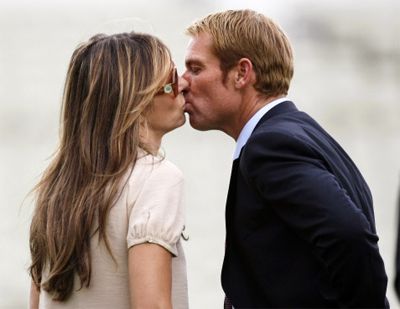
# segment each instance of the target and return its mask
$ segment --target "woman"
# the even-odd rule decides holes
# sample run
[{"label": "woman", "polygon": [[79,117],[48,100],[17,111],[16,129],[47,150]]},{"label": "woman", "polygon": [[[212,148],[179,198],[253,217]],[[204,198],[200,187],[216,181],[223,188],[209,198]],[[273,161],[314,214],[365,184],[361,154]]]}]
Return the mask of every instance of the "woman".
[{"label": "woman", "polygon": [[32,260],[30,271],[32,282],[30,306],[34,308],[188,308],[185,260],[180,240],[184,225],[182,202],[183,176],[177,168],[158,154],[163,135],[184,124],[184,99],[181,92],[186,86],[186,81],[178,77],[168,49],[159,39],[150,35],[135,33],[124,33],[113,35],[97,35],[78,47],[73,54],[69,67],[64,91],[60,147],[36,188],[36,206],[30,229],[30,245]]}]

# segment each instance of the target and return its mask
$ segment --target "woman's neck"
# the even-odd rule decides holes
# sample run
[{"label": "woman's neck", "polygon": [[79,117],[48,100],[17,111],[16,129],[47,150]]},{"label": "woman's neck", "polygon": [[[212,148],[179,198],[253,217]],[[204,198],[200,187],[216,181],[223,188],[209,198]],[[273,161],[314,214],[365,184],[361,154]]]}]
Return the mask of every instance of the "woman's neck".
[{"label": "woman's neck", "polygon": [[154,155],[157,155],[160,148],[163,135],[156,132],[150,129],[147,129],[145,133],[141,134],[141,141],[146,147],[149,152]]}]

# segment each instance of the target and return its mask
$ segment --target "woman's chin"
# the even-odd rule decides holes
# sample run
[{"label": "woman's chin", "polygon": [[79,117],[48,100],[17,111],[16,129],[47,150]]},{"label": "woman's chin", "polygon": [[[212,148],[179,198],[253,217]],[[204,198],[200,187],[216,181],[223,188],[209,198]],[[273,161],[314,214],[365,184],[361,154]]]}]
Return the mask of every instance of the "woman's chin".
[{"label": "woman's chin", "polygon": [[186,121],[186,118],[184,114],[183,113],[181,118],[177,123],[177,124],[176,128],[180,127],[184,125]]},{"label": "woman's chin", "polygon": [[186,120],[185,116],[183,115],[182,114],[182,118],[176,121],[175,125],[168,130],[165,130],[167,131],[163,134],[165,134],[174,130],[178,128],[183,126],[185,124]]}]

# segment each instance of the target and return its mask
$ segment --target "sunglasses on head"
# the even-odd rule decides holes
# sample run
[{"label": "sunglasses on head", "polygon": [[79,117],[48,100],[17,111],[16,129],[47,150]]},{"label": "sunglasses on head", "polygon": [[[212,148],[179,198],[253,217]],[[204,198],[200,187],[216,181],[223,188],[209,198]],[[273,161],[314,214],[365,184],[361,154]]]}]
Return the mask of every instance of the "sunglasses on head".
[{"label": "sunglasses on head", "polygon": [[176,66],[172,69],[171,76],[172,81],[161,87],[161,88],[157,93],[157,95],[166,93],[168,94],[173,92],[174,96],[176,97],[179,93],[178,75]]}]

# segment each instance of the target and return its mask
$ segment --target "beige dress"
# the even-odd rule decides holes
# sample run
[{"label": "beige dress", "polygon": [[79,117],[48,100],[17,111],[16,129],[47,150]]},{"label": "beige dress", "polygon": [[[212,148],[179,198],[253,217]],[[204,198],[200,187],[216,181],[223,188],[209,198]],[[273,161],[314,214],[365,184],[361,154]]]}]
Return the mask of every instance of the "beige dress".
[{"label": "beige dress", "polygon": [[[184,228],[184,211],[182,202],[183,192],[183,176],[177,167],[168,161],[141,152],[133,171],[130,175],[117,203],[111,210],[108,225],[108,236],[112,251],[117,263],[115,263],[105,248],[104,241],[100,242],[95,237],[91,243],[92,265],[92,274],[90,287],[80,289],[79,280],[75,280],[75,291],[67,302],[54,302],[44,290],[40,294],[39,308],[110,309],[122,309],[129,308],[128,261],[128,248],[137,244],[148,242],[160,245],[172,253],[172,296],[174,309],[188,309],[188,301],[186,267],[185,258],[181,243],[181,234]],[[47,274],[43,274],[45,280]]]}]

